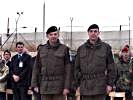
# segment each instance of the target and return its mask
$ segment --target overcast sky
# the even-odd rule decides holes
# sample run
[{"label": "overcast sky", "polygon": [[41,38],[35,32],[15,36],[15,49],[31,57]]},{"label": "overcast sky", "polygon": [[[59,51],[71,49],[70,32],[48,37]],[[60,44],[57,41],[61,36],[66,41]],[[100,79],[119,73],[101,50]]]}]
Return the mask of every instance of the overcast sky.
[{"label": "overcast sky", "polygon": [[[131,20],[130,19],[131,28],[132,30],[133,19],[133,15],[132,10],[133,8],[131,0],[0,0],[0,33],[6,33],[7,29],[7,21],[9,16],[10,21],[9,25],[10,29],[11,34],[12,33],[16,26],[15,25],[15,21],[18,17],[19,16],[15,13],[18,12],[24,12],[24,14],[20,16],[20,18],[18,22],[18,32],[25,32],[25,31],[29,32],[33,32],[35,27],[37,27],[37,31],[42,32],[43,30],[43,7],[44,1],[45,1],[45,21],[46,19],[45,24],[46,25],[45,29],[46,31],[49,26],[55,25],[61,28],[62,32],[64,30],[70,31],[70,27],[69,27],[71,24],[70,17],[74,17],[72,22],[74,31],[80,30],[82,31],[86,31],[89,25],[93,23],[95,23],[99,24],[101,29],[105,29],[109,28],[114,29],[118,29],[120,28],[116,26],[123,25],[129,25],[129,15]],[[128,26],[126,27],[123,26],[122,29],[128,29]],[[23,26],[29,27],[26,29],[22,29]],[[79,27],[74,27],[77,26]]]}]

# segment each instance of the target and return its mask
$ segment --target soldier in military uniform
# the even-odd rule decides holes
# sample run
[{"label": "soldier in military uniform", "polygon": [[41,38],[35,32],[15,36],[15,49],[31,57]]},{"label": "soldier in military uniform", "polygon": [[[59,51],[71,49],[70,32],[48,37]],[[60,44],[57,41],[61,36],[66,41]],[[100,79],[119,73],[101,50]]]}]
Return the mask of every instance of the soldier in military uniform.
[{"label": "soldier in military uniform", "polygon": [[121,51],[120,58],[119,57],[119,62],[117,62],[116,66],[117,72],[116,87],[116,91],[121,92],[125,92],[126,94],[126,100],[131,100],[132,84],[133,86],[132,80],[133,82],[132,77],[133,79],[132,71],[133,67],[132,69],[133,65],[132,64],[131,54],[129,48],[125,46]]},{"label": "soldier in military uniform", "polygon": [[38,47],[38,51],[35,62],[32,74],[32,80],[31,84],[33,88],[34,86],[34,91],[38,92],[40,91],[41,96],[41,100],[64,100],[67,98],[67,94],[69,93],[70,84],[71,68],[70,60],[69,49],[68,47],[60,43],[59,39],[59,31],[56,26],[52,26],[47,30],[46,35],[48,39],[47,43]]},{"label": "soldier in military uniform", "polygon": [[80,94],[82,100],[104,100],[107,93],[109,93],[112,89],[112,85],[113,87],[116,74],[115,76],[115,70],[113,57],[112,53],[111,48],[108,44],[102,41],[99,37],[100,32],[99,31],[99,26],[96,24],[92,24],[87,30],[89,38],[85,43],[78,48],[77,53],[75,64],[75,76],[76,80],[79,80]]}]

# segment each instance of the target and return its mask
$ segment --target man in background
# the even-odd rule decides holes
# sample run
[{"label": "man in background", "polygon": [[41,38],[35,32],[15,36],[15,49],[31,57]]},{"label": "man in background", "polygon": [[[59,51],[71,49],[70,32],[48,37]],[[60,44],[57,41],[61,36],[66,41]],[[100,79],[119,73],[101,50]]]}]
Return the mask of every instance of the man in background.
[{"label": "man in background", "polygon": [[7,100],[13,100],[13,96],[12,87],[12,82],[10,74],[10,69],[11,71],[10,65],[11,61],[10,60],[11,56],[11,52],[9,50],[5,50],[3,56],[6,66],[7,65],[9,69],[9,73],[7,79],[6,94],[7,92]]},{"label": "man in background", "polygon": [[12,57],[11,60],[11,75],[13,82],[12,86],[13,92],[13,96],[14,100],[29,100],[28,90],[30,85],[30,81],[29,77],[30,79],[31,67],[31,56],[28,54],[24,52],[23,51],[24,47],[24,43],[22,42],[17,42],[16,44],[16,48],[17,54]]},{"label": "man in background", "polygon": [[5,62],[6,61],[2,59],[2,55],[0,55],[0,100],[6,100],[6,88],[7,82],[7,78],[9,71],[9,69]]}]

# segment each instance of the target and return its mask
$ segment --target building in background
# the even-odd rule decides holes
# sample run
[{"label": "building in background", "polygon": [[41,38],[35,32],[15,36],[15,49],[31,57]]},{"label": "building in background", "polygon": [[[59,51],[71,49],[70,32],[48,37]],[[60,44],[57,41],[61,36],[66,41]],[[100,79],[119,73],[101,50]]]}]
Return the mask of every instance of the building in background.
[{"label": "building in background", "polygon": [[[102,39],[104,41],[110,44],[111,45],[113,50],[120,50],[121,47],[126,44],[129,44],[129,40],[130,41],[130,46],[132,50],[133,48],[133,36],[131,33],[130,40],[129,38],[129,30],[125,30],[123,31],[102,31],[100,35],[100,36]],[[72,49],[75,50],[83,43],[88,39],[88,35],[87,32],[73,32],[72,35]],[[71,42],[70,39],[71,41],[70,36],[71,38],[70,34],[71,36],[70,32],[62,32],[62,34],[60,34],[62,41],[70,47]],[[130,32],[132,33],[132,31]]]},{"label": "building in background", "polygon": [[[120,49],[123,45],[131,43],[130,44],[131,49],[133,49],[133,36],[131,33],[130,39],[129,36],[129,30],[124,30],[122,31],[102,31],[100,35],[100,36],[102,39],[104,41],[108,43],[113,47],[111,48],[115,51],[116,50],[120,50]],[[88,35],[87,32],[79,32],[81,31],[76,32],[72,32],[72,35],[71,32],[63,31],[61,33],[60,31],[60,36],[61,42],[62,42],[68,46],[71,47],[72,50],[77,50],[78,47],[88,39]],[[46,37],[45,40],[43,40],[45,35],[42,34],[42,32],[33,32],[31,33],[18,33],[17,36],[17,41],[20,41],[24,42],[29,51],[36,51],[36,49],[39,44],[43,44],[44,41],[46,41]],[[13,48],[15,47],[16,39],[15,34],[11,36],[10,35],[12,34],[10,34],[7,36],[6,32],[5,34],[1,34],[0,37],[0,43],[2,48],[1,48],[2,50],[7,49],[7,48],[12,50],[12,51],[16,50]],[[132,33],[132,31],[130,32]],[[72,47],[71,45],[72,43]]]}]

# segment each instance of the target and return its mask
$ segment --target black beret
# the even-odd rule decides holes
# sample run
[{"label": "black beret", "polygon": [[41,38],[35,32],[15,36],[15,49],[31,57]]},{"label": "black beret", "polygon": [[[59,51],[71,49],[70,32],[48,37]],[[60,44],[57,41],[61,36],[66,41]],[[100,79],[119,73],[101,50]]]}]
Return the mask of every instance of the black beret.
[{"label": "black beret", "polygon": [[95,29],[95,28],[99,30],[99,26],[97,24],[93,24],[91,25],[90,25],[87,31],[88,33],[90,30],[91,29]]},{"label": "black beret", "polygon": [[50,27],[49,27],[46,33],[47,34],[51,33],[52,32],[56,32],[58,30],[56,26],[52,26]]}]

